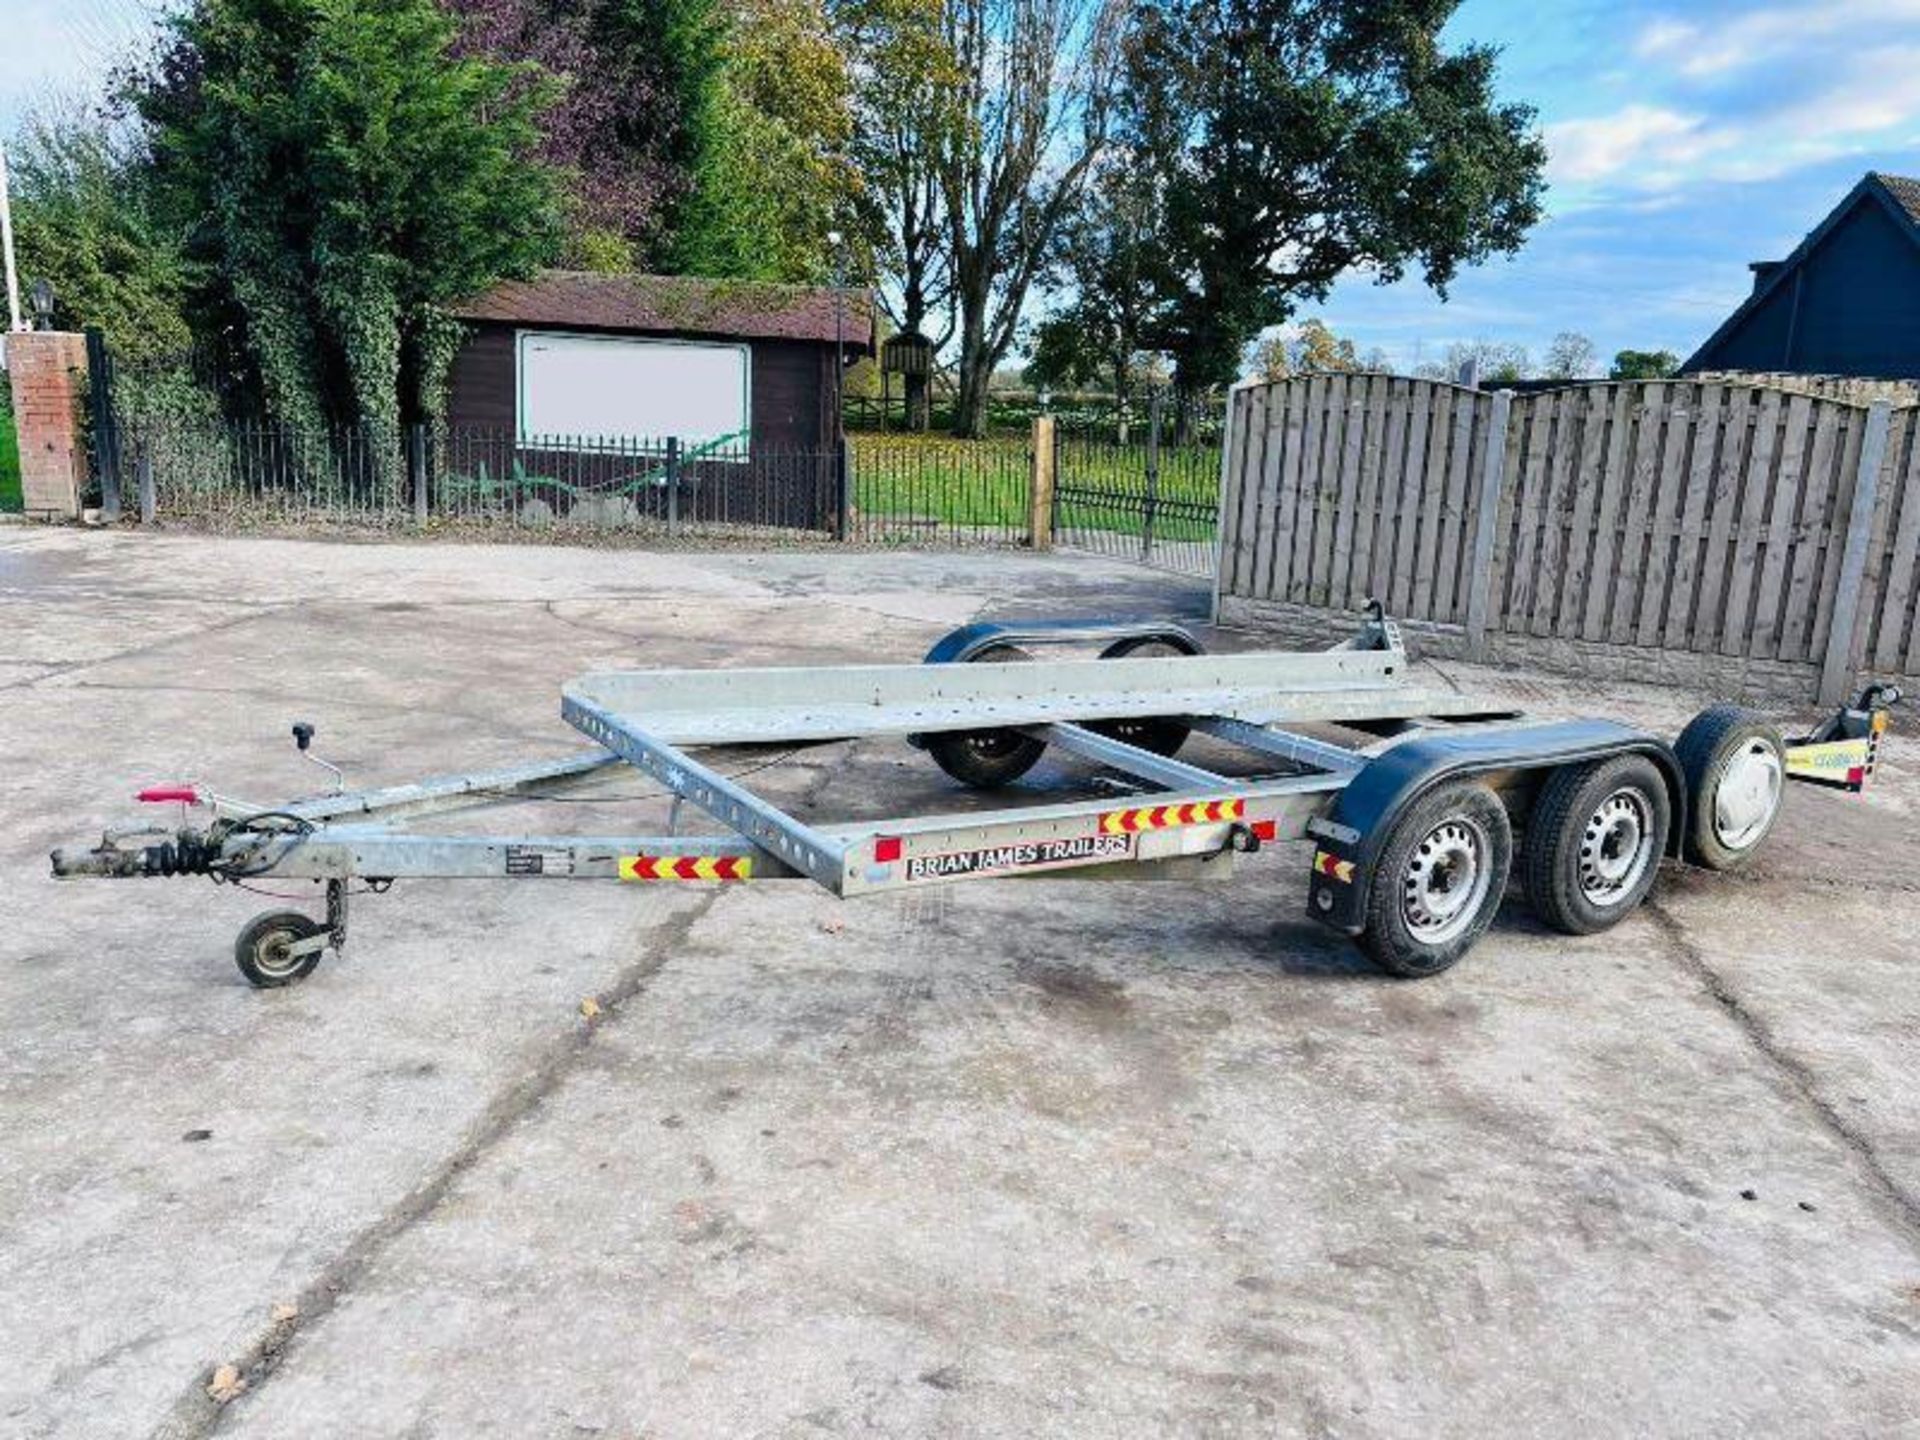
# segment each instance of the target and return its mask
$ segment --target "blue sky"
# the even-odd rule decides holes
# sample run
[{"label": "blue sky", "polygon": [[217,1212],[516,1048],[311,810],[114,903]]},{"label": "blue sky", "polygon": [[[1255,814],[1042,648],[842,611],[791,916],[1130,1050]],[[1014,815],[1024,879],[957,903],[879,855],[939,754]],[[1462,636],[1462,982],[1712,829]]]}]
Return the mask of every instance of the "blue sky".
[{"label": "blue sky", "polygon": [[[1450,342],[1480,340],[1524,345],[1537,357],[1558,330],[1589,334],[1604,357],[1623,347],[1691,351],[1750,288],[1746,261],[1784,255],[1867,169],[1920,175],[1920,0],[1465,0],[1447,34],[1502,46],[1501,90],[1536,105],[1551,149],[1549,215],[1520,256],[1464,274],[1444,305],[1415,281],[1380,288],[1358,278],[1343,282],[1318,315],[1364,350],[1379,346],[1399,368],[1439,356]],[[85,94],[163,0],[0,0],[0,131],[9,129],[25,107],[52,95]]]},{"label": "blue sky", "polygon": [[1343,282],[1318,315],[1365,350],[1378,344],[1399,367],[1437,357],[1450,341],[1523,343],[1538,357],[1556,331],[1575,330],[1592,337],[1604,358],[1623,348],[1693,350],[1750,289],[1749,260],[1785,256],[1866,170],[1920,174],[1920,0],[1465,0],[1447,35],[1502,46],[1501,91],[1538,107],[1551,153],[1548,217],[1520,255],[1462,275],[1443,305],[1415,281],[1381,288],[1356,279]]}]

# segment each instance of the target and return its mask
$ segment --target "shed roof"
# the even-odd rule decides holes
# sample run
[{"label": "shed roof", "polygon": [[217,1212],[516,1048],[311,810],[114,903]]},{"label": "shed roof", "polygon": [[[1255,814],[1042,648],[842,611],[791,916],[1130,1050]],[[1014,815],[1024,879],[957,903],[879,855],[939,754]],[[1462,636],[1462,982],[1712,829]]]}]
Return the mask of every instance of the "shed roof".
[{"label": "shed roof", "polygon": [[[833,343],[840,332],[849,350],[871,351],[874,331],[874,304],[870,291],[679,276],[546,270],[527,280],[507,280],[469,300],[447,307],[455,318],[525,325]],[[836,316],[836,295],[844,307]]]},{"label": "shed roof", "polygon": [[1869,171],[1783,261],[1756,263],[1756,282],[1750,294],[1681,367],[1682,374],[1704,367],[1705,357],[1790,279],[1844,218],[1861,204],[1878,204],[1902,224],[1909,237],[1920,247],[1920,179]]}]

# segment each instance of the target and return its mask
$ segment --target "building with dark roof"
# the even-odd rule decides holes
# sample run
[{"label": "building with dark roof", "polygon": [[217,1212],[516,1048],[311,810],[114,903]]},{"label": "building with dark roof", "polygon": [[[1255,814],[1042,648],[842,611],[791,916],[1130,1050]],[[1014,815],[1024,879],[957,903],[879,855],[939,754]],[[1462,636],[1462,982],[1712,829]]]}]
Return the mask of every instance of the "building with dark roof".
[{"label": "building with dark roof", "polygon": [[813,450],[832,444],[837,436],[837,367],[873,352],[874,308],[869,292],[687,277],[546,271],[529,280],[504,282],[449,311],[469,330],[451,370],[447,415],[451,426],[509,433],[523,449],[680,439],[687,448],[713,453],[761,448]]},{"label": "building with dark roof", "polygon": [[1682,371],[1750,371],[1897,379],[1920,377],[1920,180],[1869,172],[1786,259],[1754,262],[1751,294],[1687,361]]}]

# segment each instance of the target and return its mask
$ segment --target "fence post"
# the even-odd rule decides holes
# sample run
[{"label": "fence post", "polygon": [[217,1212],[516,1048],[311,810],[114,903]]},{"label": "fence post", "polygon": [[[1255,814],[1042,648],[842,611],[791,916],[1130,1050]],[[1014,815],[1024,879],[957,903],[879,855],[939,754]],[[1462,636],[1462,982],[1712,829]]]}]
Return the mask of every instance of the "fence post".
[{"label": "fence post", "polygon": [[1886,452],[1890,428],[1891,404],[1884,399],[1874,402],[1869,412],[1852,493],[1852,502],[1818,696],[1820,704],[1835,705],[1846,700],[1855,675],[1855,631],[1876,507],[1880,473]]},{"label": "fence post", "polygon": [[[843,433],[838,443],[838,489],[836,499],[835,540],[845,542],[850,539],[853,529],[855,466],[855,454],[851,438]],[[884,413],[883,409],[883,430],[884,434]]]},{"label": "fence post", "polygon": [[1055,435],[1055,418],[1049,414],[1036,415],[1032,423],[1029,507],[1029,543],[1033,549],[1043,551],[1052,549],[1056,458]]},{"label": "fence post", "polygon": [[413,513],[416,524],[425,526],[429,512],[428,478],[426,461],[425,427],[417,422],[408,429],[408,467],[411,484]]},{"label": "fence post", "polygon": [[1164,411],[1164,392],[1156,387],[1151,396],[1149,410],[1149,432],[1146,449],[1142,536],[1142,563],[1150,563],[1152,558],[1154,525],[1157,516],[1159,480],[1159,457]]},{"label": "fence post", "polygon": [[156,498],[152,459],[143,443],[136,462],[136,472],[140,523],[144,526],[153,524],[156,516]]},{"label": "fence post", "polygon": [[122,514],[121,479],[122,438],[113,399],[114,392],[111,354],[99,329],[89,326],[84,332],[94,459],[101,486],[100,520],[107,525],[118,522]]},{"label": "fence post", "polygon": [[1242,396],[1248,394],[1257,381],[1249,379],[1236,382],[1228,388],[1222,423],[1221,454],[1216,495],[1213,567],[1209,624],[1219,624],[1225,581],[1225,556],[1229,538],[1227,532],[1227,498],[1238,457],[1238,413]]},{"label": "fence post", "polygon": [[670,536],[677,534],[679,526],[680,475],[681,444],[678,437],[669,437],[666,442],[666,453],[665,460],[667,496],[667,531]]},{"label": "fence post", "polygon": [[1509,423],[1513,392],[1504,388],[1493,395],[1478,498],[1478,509],[1473,541],[1466,622],[1468,658],[1476,660],[1484,659],[1497,535],[1498,510],[1503,487]]}]

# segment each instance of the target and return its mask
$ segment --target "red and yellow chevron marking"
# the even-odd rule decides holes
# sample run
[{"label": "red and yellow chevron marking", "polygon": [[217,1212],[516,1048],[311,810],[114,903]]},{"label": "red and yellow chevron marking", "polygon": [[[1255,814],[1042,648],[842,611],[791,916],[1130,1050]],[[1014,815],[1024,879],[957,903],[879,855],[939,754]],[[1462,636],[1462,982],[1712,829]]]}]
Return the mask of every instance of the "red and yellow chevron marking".
[{"label": "red and yellow chevron marking", "polygon": [[1099,819],[1099,831],[1108,834],[1132,833],[1202,823],[1239,820],[1244,816],[1244,801],[1237,799],[1138,808],[1103,813]]},{"label": "red and yellow chevron marking", "polygon": [[621,857],[618,862],[619,878],[624,881],[672,880],[677,881],[726,881],[745,880],[751,877],[751,857],[733,857],[657,856],[638,855]]},{"label": "red and yellow chevron marking", "polygon": [[1342,883],[1351,883],[1356,866],[1356,862],[1349,860],[1343,860],[1327,852],[1316,850],[1312,866],[1316,872],[1333,878]]}]

